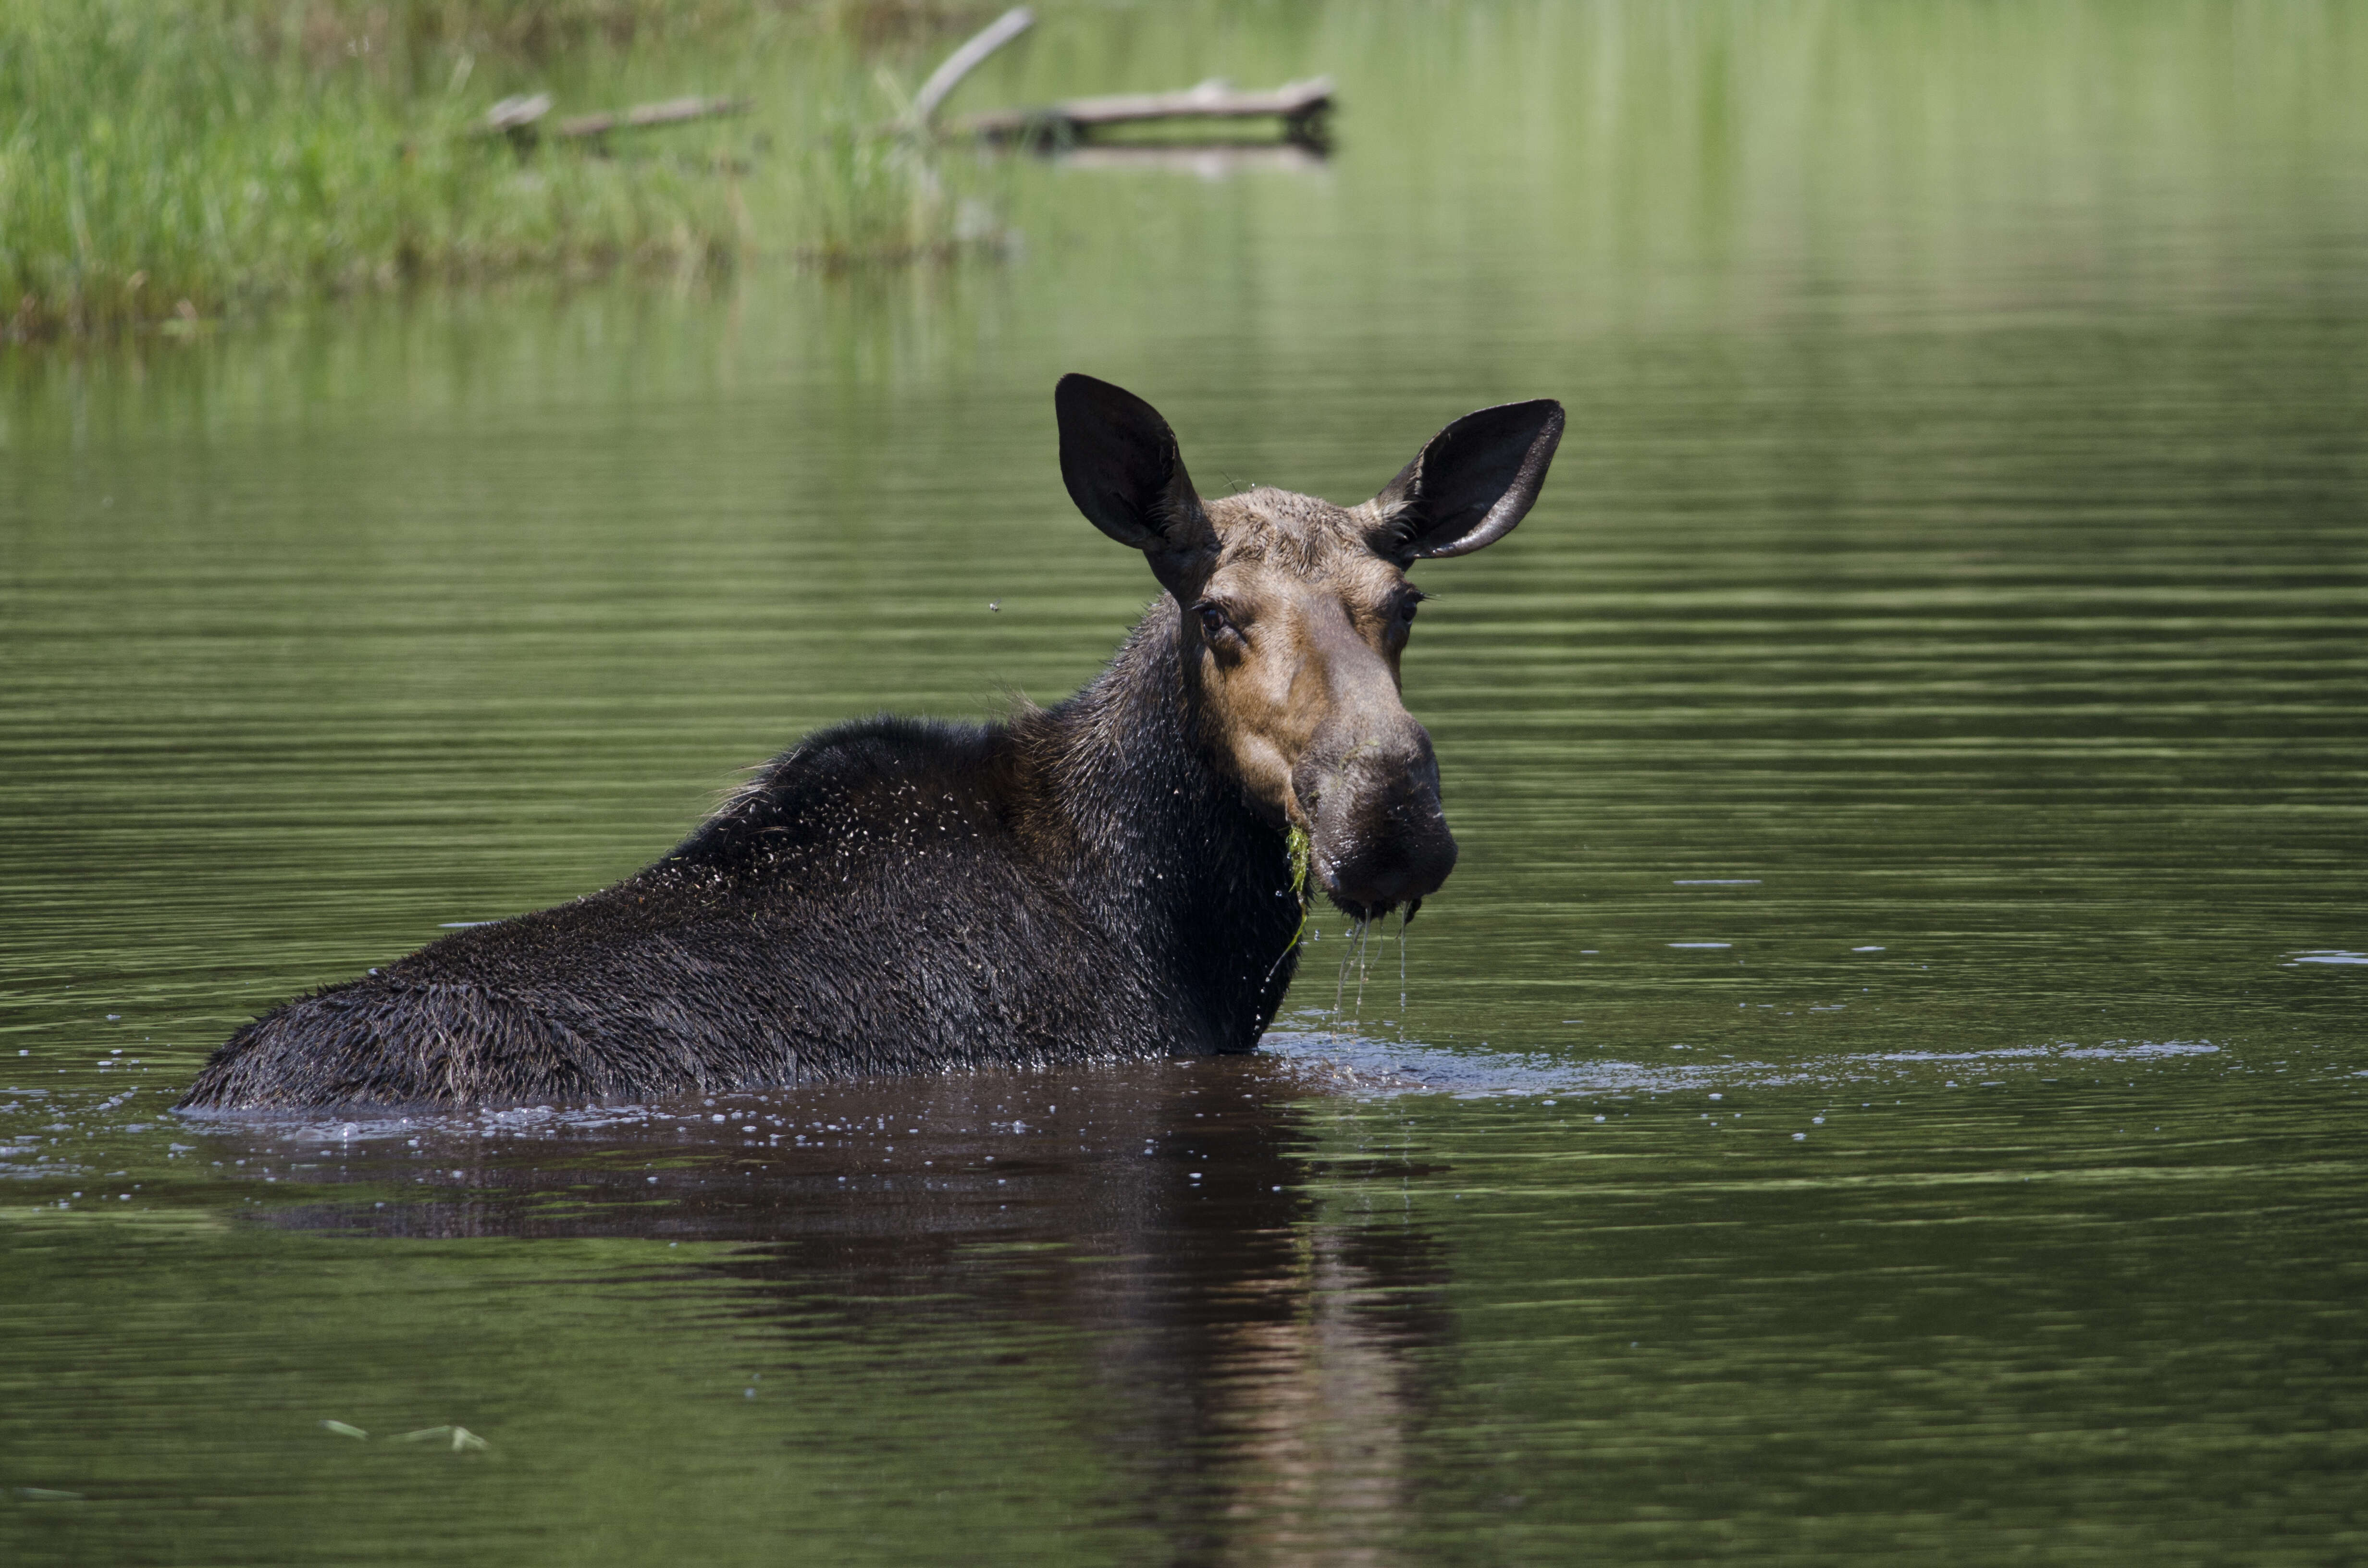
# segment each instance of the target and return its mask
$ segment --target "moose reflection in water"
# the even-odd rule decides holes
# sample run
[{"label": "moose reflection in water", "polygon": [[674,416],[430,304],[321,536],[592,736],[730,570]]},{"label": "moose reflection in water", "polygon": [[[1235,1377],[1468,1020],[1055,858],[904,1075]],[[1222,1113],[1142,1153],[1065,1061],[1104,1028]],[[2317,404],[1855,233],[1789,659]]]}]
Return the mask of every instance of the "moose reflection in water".
[{"label": "moose reflection in water", "polygon": [[1399,699],[1399,661],[1420,598],[1406,573],[1421,558],[1466,554],[1504,537],[1531,507],[1564,426],[1561,405],[1542,400],[1482,410],[1447,426],[1372,499],[1351,508],[1267,487],[1205,502],[1193,488],[1169,426],[1148,403],[1112,385],[1072,374],[1055,389],[1062,472],[1072,500],[1104,534],[1144,553],[1163,592],[1101,676],[1068,701],[984,726],[877,718],[807,738],[656,865],[575,903],[462,932],[366,976],[289,1003],[239,1030],[201,1072],[185,1108],[625,1099],[949,1069],[1249,1051],[1270,1022],[1291,979],[1308,881],[1356,918],[1417,909],[1455,864],[1429,737]]},{"label": "moose reflection in water", "polygon": [[1090,1402],[1098,1448],[1115,1458],[1144,1522],[1168,1532],[1183,1561],[1342,1561],[1397,1536],[1405,1521],[1411,1443],[1430,1405],[1417,1349],[1444,1342],[1442,1254],[1406,1213],[1331,1214],[1307,1191],[1316,1085],[1292,1059],[1258,1056],[826,1085],[664,1105],[608,1124],[533,1114],[368,1123],[223,1120],[203,1131],[209,1159],[236,1156],[297,1183],[359,1183],[369,1199],[315,1201],[272,1212],[275,1223],[412,1238],[611,1237],[739,1244],[684,1255],[696,1277],[742,1284],[729,1334],[775,1317],[810,1335],[819,1313],[851,1337],[911,1319],[1052,1325],[1108,1397]]}]

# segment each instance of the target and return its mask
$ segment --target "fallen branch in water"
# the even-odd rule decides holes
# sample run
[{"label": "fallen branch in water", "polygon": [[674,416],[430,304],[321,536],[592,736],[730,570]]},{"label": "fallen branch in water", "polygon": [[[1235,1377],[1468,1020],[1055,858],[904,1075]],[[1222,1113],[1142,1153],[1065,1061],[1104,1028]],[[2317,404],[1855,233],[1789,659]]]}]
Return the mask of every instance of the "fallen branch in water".
[{"label": "fallen branch in water", "polygon": [[963,78],[997,50],[1033,25],[1032,10],[1022,5],[1006,12],[951,53],[924,83],[913,100],[907,121],[913,129],[928,131],[938,108]]},{"label": "fallen branch in water", "polygon": [[600,136],[618,130],[648,128],[708,118],[737,115],[748,112],[750,106],[747,100],[718,97],[711,98],[692,97],[632,107],[623,110],[589,114],[561,120],[553,132],[561,138],[586,138]]},{"label": "fallen branch in water", "polygon": [[[550,131],[558,139],[577,140],[599,138],[619,130],[642,129],[747,112],[751,105],[745,99],[690,97],[562,119]],[[506,98],[490,107],[476,134],[483,136],[506,135],[521,146],[531,144],[541,134],[541,123],[553,105],[550,94]]]},{"label": "fallen branch in water", "polygon": [[990,141],[1049,135],[1075,141],[1102,128],[1168,120],[1240,119],[1271,117],[1281,119],[1284,136],[1291,140],[1314,140],[1315,122],[1333,104],[1333,85],[1329,77],[1319,77],[1266,91],[1237,91],[1222,80],[1212,80],[1179,92],[1112,96],[1068,100],[1040,108],[1002,110],[971,117],[956,123],[956,129]]}]

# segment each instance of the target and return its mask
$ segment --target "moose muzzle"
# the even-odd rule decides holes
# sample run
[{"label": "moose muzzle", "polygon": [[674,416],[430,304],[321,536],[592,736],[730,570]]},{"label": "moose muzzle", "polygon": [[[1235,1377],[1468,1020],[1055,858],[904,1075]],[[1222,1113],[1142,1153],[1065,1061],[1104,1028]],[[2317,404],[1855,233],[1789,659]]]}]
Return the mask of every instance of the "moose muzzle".
[{"label": "moose muzzle", "polygon": [[1457,861],[1457,847],[1441,809],[1438,767],[1429,734],[1401,708],[1395,715],[1370,719],[1338,737],[1319,736],[1292,774],[1293,792],[1309,824],[1315,876],[1326,895],[1353,917],[1372,918],[1402,904],[1411,907],[1442,885]]}]

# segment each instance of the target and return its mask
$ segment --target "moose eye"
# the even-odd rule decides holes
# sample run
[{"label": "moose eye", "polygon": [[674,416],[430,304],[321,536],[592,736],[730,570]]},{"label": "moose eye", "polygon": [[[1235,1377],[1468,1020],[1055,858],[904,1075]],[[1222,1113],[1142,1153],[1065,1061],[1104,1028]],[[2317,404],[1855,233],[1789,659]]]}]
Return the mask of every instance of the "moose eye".
[{"label": "moose eye", "polygon": [[1201,600],[1194,606],[1194,612],[1200,619],[1205,635],[1212,639],[1235,631],[1233,623],[1222,606],[1209,600]]}]

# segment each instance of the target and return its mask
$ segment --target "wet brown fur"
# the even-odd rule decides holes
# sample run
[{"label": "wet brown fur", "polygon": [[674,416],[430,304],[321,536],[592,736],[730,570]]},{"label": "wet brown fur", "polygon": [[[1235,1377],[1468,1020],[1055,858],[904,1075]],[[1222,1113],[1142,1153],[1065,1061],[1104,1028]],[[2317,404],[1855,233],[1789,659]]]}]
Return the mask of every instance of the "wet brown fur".
[{"label": "wet brown fur", "polygon": [[874,718],[808,736],[655,864],[576,902],[459,933],[362,977],[284,1004],[235,1032],[181,1101],[189,1108],[608,1099],[903,1073],[1252,1050],[1290,983],[1301,915],[1285,824],[1309,833],[1316,884],[1358,915],[1419,902],[1453,865],[1429,739],[1398,698],[1398,661],[1416,598],[1404,571],[1419,555],[1464,553],[1502,535],[1528,510],[1561,429],[1561,410],[1544,402],[1485,410],[1448,426],[1374,501],[1354,509],[1265,488],[1204,504],[1192,491],[1164,419],[1123,390],[1073,375],[1056,390],[1064,482],[1090,521],[1145,554],[1166,589],[1099,678],[1067,701],[985,726]]}]

